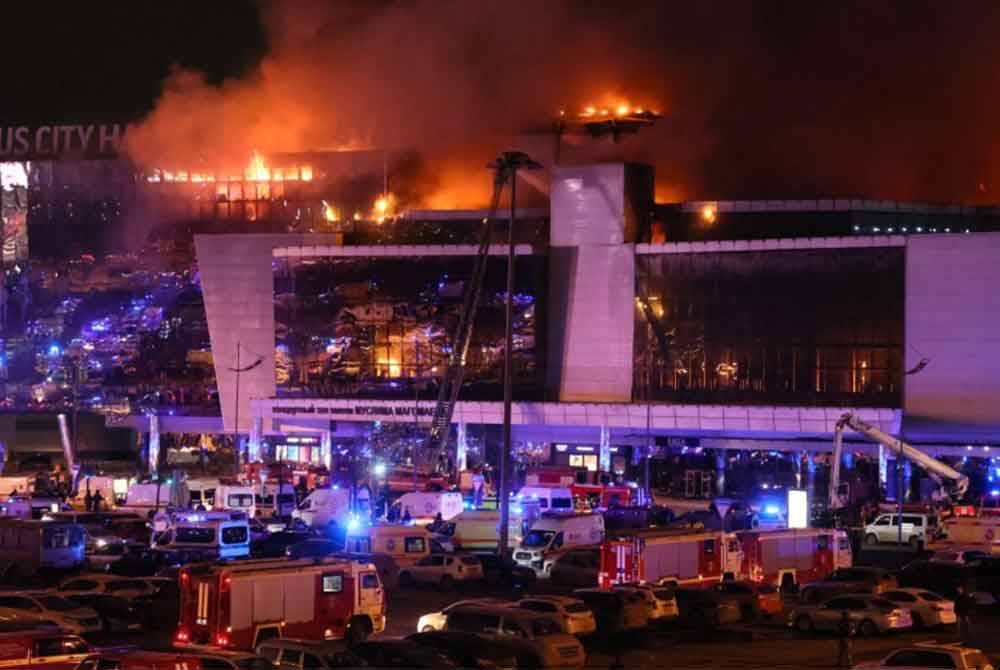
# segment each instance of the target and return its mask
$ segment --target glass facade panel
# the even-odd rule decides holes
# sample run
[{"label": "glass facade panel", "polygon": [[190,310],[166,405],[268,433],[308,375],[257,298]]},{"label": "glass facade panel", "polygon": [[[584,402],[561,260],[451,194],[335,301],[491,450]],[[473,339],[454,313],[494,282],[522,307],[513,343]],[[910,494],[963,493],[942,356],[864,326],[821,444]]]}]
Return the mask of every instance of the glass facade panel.
[{"label": "glass facade panel", "polygon": [[[461,309],[466,278],[471,274],[472,257],[429,258],[345,259],[322,258],[284,259],[274,261],[276,337],[276,378],[279,395],[353,396],[434,398],[446,368]],[[506,259],[490,259],[467,359],[462,399],[501,399],[502,379]],[[514,302],[514,361],[515,399],[539,399],[543,396],[544,374],[541,358],[543,330],[535,327],[544,322],[536,297],[545,295],[547,259],[543,256],[518,258]]]},{"label": "glass facade panel", "polygon": [[877,248],[798,251],[647,255],[637,257],[635,397],[692,402],[826,404],[868,404],[898,407],[901,392],[904,295],[904,261],[902,248]]}]

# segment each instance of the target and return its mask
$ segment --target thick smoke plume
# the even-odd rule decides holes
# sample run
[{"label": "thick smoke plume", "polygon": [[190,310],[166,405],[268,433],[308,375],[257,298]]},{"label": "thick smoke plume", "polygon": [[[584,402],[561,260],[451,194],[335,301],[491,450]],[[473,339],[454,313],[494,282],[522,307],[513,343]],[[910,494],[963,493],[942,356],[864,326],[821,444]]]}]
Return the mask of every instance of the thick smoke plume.
[{"label": "thick smoke plume", "polygon": [[560,109],[573,113],[588,104],[613,105],[622,100],[660,110],[665,116],[656,126],[619,143],[569,136],[560,155],[565,163],[616,158],[647,161],[656,165],[659,199],[855,195],[883,198],[980,201],[997,199],[998,182],[994,120],[1000,110],[995,94],[1000,6],[990,2],[945,3],[916,0],[897,2],[639,2],[440,0],[361,3],[277,2],[261,8],[269,36],[269,53],[250,76],[213,87],[196,73],[177,71],[169,78],[154,112],[130,133],[129,150],[143,164],[184,167],[244,165],[254,149],[267,153],[356,148],[416,151],[421,158],[415,190],[424,206],[481,206],[488,198],[489,178],[482,166],[503,148],[521,147],[551,166],[555,138],[545,132]]}]

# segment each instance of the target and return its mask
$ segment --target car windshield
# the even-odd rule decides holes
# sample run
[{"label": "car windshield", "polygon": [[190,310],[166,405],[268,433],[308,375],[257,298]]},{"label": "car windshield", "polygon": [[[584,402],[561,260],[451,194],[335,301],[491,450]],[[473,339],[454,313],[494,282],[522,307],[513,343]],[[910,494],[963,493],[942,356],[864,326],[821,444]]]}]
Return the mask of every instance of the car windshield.
[{"label": "car windshield", "polygon": [[891,591],[883,594],[884,597],[895,602],[916,602],[916,597],[909,593],[897,591]]},{"label": "car windshield", "polygon": [[215,531],[213,528],[191,527],[187,527],[181,526],[176,529],[175,536],[175,542],[205,543],[212,543],[215,538]]},{"label": "car windshield", "polygon": [[654,590],[653,593],[654,597],[662,601],[669,601],[674,599],[674,593],[670,590],[666,589]]},{"label": "car windshield", "polygon": [[551,509],[571,509],[573,505],[571,498],[551,498]]},{"label": "car windshield", "polygon": [[919,596],[923,599],[930,602],[939,602],[944,600],[944,598],[934,593],[924,591],[926,592],[920,592]]},{"label": "car windshield", "polygon": [[583,603],[568,603],[564,608],[565,612],[570,613],[584,613],[589,611],[589,607]]},{"label": "car windshield", "polygon": [[467,565],[479,565],[479,559],[471,556],[467,556],[460,559],[462,564]]},{"label": "car windshield", "polygon": [[531,530],[522,540],[522,545],[529,548],[538,547],[546,547],[555,535],[554,531]]},{"label": "car windshield", "polygon": [[235,662],[236,667],[242,670],[275,670],[278,668],[273,663],[263,658],[245,658]]},{"label": "car windshield", "polygon": [[56,596],[43,596],[36,599],[47,609],[57,611],[67,611],[79,608],[81,606],[69,600],[68,599]]}]

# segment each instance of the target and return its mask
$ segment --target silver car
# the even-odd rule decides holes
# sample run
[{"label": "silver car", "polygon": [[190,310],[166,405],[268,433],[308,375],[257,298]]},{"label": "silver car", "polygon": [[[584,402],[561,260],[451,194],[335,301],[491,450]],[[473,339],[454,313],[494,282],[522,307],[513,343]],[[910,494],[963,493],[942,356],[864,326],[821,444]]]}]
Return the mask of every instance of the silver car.
[{"label": "silver car", "polygon": [[906,629],[912,627],[912,618],[909,610],[881,597],[868,594],[849,594],[834,597],[820,604],[808,605],[801,605],[793,610],[789,617],[789,625],[799,632],[807,633],[816,630],[837,631],[844,613],[846,612],[858,635],[866,637],[895,630]]}]

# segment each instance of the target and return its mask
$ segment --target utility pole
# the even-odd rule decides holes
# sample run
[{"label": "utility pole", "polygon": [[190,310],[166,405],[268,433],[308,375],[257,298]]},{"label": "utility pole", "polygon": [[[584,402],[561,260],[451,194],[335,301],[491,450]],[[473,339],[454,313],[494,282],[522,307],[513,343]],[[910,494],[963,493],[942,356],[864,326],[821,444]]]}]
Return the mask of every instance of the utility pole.
[{"label": "utility pole", "polygon": [[541,165],[522,152],[504,152],[494,164],[497,171],[508,171],[511,184],[507,247],[507,265],[505,309],[504,386],[504,414],[502,447],[499,462],[499,499],[500,521],[498,554],[503,555],[508,551],[511,473],[512,428],[511,424],[512,402],[513,297],[515,282],[515,262],[514,229],[516,218],[516,186],[518,169],[532,170],[540,169]]}]

